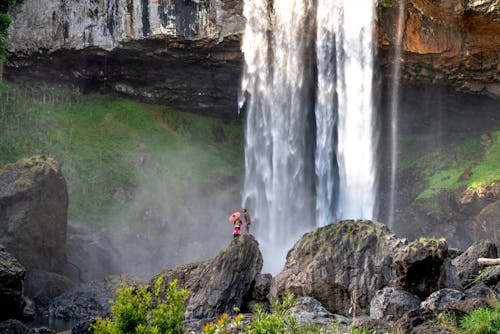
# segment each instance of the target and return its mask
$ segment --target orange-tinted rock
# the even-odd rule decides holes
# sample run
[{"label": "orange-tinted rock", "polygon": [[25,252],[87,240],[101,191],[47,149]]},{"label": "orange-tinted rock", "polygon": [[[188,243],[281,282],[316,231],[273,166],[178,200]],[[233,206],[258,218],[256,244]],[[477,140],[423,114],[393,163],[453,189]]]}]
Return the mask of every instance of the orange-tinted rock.
[{"label": "orange-tinted rock", "polygon": [[[454,0],[431,1],[425,0],[409,0],[405,2],[403,22],[403,60],[404,78],[409,81],[434,81],[445,79],[461,90],[487,94],[499,98],[500,93],[500,8],[497,0],[482,2],[482,5],[472,3],[464,5],[462,1]],[[379,46],[381,50],[383,66],[388,69],[392,62],[398,16],[398,7],[403,0],[396,0],[389,7],[379,6]]]}]

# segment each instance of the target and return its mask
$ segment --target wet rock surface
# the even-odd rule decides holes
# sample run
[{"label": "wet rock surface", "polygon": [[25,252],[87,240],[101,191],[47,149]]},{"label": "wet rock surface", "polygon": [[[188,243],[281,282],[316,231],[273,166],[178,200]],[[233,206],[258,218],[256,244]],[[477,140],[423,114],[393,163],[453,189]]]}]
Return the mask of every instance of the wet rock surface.
[{"label": "wet rock surface", "polygon": [[242,235],[241,237],[233,239],[228,247],[222,250],[217,256],[210,260],[181,266],[163,271],[152,279],[151,284],[153,284],[159,276],[163,277],[163,289],[174,279],[178,279],[178,287],[186,287],[190,292],[190,296],[187,302],[186,313],[186,318],[210,318],[225,313],[231,313],[234,307],[242,308],[245,302],[245,298],[248,294],[256,276],[262,268],[263,260],[256,240],[250,235]]},{"label": "wet rock surface", "polygon": [[11,253],[28,269],[40,269],[59,273],[63,273],[66,265],[66,235],[68,200],[67,186],[58,161],[42,156],[37,156],[9,164],[0,169],[0,231],[1,239],[6,249]]}]

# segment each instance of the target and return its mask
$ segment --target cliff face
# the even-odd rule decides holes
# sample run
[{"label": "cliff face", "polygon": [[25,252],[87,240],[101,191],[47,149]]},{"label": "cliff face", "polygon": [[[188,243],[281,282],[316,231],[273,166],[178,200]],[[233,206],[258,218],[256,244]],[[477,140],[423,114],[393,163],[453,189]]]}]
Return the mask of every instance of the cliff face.
[{"label": "cliff face", "polygon": [[47,0],[43,1],[18,1],[9,11],[12,21],[9,31],[11,56],[4,75],[11,80],[22,79],[75,84],[84,90],[98,90],[106,92],[116,92],[150,102],[165,103],[196,112],[213,114],[225,117],[234,117],[242,63],[238,36],[244,28],[243,1],[239,0],[69,0]]},{"label": "cliff face", "polygon": [[244,26],[244,20],[242,16],[242,1],[198,0],[48,0],[35,2],[27,1],[18,2],[10,11],[13,21],[9,31],[13,52],[31,54],[39,50],[82,49],[89,47],[98,47],[109,51],[118,47],[124,42],[149,38],[192,40],[209,39],[222,41],[224,37],[238,33]]},{"label": "cliff face", "polygon": [[[389,73],[394,56],[397,26],[398,22],[402,22],[402,65],[405,80],[409,82],[426,82],[432,84],[438,82],[450,83],[459,90],[486,94],[496,98],[500,98],[500,0],[470,0],[466,1],[456,0],[396,0],[394,1],[379,1],[378,14],[378,33],[382,67]],[[402,3],[404,7],[403,16],[399,18],[399,7]]]},{"label": "cliff face", "polygon": [[[65,82],[75,84],[84,90],[111,91],[155,103],[165,103],[183,109],[230,118],[235,118],[242,62],[240,42],[245,23],[242,0],[45,0],[41,1],[17,1],[10,11],[13,22],[9,30],[11,56],[5,74],[8,79],[16,79]],[[478,93],[500,98],[500,0],[379,0],[377,25],[379,63],[385,76],[391,77],[398,21],[403,24],[401,61],[405,83],[453,85],[458,90]],[[399,5],[404,4],[403,15],[399,21]]]}]

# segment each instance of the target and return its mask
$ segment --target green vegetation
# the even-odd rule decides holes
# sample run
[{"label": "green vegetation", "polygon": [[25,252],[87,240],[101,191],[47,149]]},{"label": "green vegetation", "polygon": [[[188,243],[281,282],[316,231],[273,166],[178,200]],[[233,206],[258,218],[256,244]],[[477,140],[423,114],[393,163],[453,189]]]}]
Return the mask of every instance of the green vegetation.
[{"label": "green vegetation", "polygon": [[[436,195],[443,190],[452,190],[462,187],[476,189],[481,186],[488,185],[496,181],[500,181],[500,171],[498,167],[500,160],[500,129],[496,129],[487,134],[481,133],[475,133],[455,138],[452,142],[442,147],[424,152],[413,152],[413,157],[401,161],[400,168],[403,169],[411,167],[415,167],[422,171],[428,185],[419,195],[417,199],[429,199]],[[415,146],[419,145],[424,148],[430,145],[436,139],[432,136],[422,137],[417,138],[413,137],[405,140],[413,141]]]},{"label": "green vegetation", "polygon": [[449,313],[442,313],[438,316],[437,321],[438,326],[451,332],[451,333],[464,334],[495,334],[500,332],[500,303],[498,300],[493,308],[487,307],[483,307],[475,310],[459,319]]},{"label": "green vegetation", "polygon": [[469,334],[495,334],[500,332],[500,302],[497,302],[496,307],[493,309],[486,307],[480,308],[463,317],[460,321],[460,328],[462,333]]},{"label": "green vegetation", "polygon": [[106,319],[98,318],[92,325],[93,333],[98,334],[181,334],[184,330],[184,305],[190,293],[185,289],[177,290],[177,280],[170,282],[166,293],[168,301],[164,302],[160,299],[160,289],[163,278],[161,277],[156,280],[153,293],[149,291],[147,286],[141,286],[137,287],[129,286],[124,286],[116,291],[116,301],[111,301],[112,309],[112,317]]},{"label": "green vegetation", "polygon": [[[188,221],[193,215],[193,210],[207,211],[209,194],[233,199],[243,175],[243,130],[240,124],[227,123],[220,120],[177,111],[165,106],[153,106],[114,96],[106,96],[94,94],[82,96],[64,87],[35,86],[15,84],[3,84],[0,89],[0,166],[32,155],[44,155],[53,157],[60,162],[68,184],[70,203],[69,214],[71,218],[103,225],[111,220],[118,221],[124,216],[131,225],[141,221],[151,208],[160,208],[165,217],[174,213],[179,220]],[[189,207],[190,198],[198,198],[195,209]]]},{"label": "green vegetation", "polygon": [[[290,310],[297,305],[297,300],[291,293],[287,292],[281,303],[276,301],[271,304],[271,312],[267,312],[257,304],[254,309],[252,321],[245,324],[244,317],[241,313],[230,319],[228,314],[224,314],[214,323],[209,323],[202,327],[203,333],[210,334],[234,333],[257,334],[277,334],[284,333],[319,334],[335,334],[346,333],[346,329],[352,334],[371,334],[376,332],[365,329],[361,329],[353,327],[349,328],[338,322],[333,322],[327,326],[323,326],[312,324],[300,324],[296,316]],[[236,314],[240,311],[236,309]]]}]

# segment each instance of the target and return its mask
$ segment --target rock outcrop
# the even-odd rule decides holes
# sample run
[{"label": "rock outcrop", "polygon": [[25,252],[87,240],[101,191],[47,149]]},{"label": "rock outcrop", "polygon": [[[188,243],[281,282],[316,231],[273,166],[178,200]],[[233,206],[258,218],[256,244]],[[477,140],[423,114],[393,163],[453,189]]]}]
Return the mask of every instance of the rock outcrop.
[{"label": "rock outcrop", "polygon": [[24,286],[25,268],[18,262],[16,258],[9,253],[0,245],[0,320],[3,320],[11,318],[19,317],[21,314],[25,305],[24,298],[23,299]]},{"label": "rock outcrop", "polygon": [[406,291],[416,295],[420,298],[423,299],[439,289],[439,282],[443,272],[444,267],[443,263],[447,255],[447,245],[445,240],[427,239],[422,238],[398,249],[394,257],[395,278],[394,283]]},{"label": "rock outcrop", "polygon": [[483,240],[477,242],[473,244],[462,254],[456,258],[452,261],[453,265],[457,268],[458,273],[462,283],[465,286],[470,286],[473,281],[475,280],[479,273],[479,271],[485,266],[478,264],[477,259],[481,257],[490,258],[497,258],[497,250],[494,244],[487,240]]},{"label": "rock outcrop", "polygon": [[51,158],[40,156],[21,160],[15,163],[8,164],[0,169],[0,240],[4,245],[7,251],[11,252],[27,269],[39,269],[59,273],[64,272],[66,264],[66,236],[68,197],[66,182],[62,174],[60,164]]},{"label": "rock outcrop", "polygon": [[392,237],[384,224],[368,221],[344,221],[321,228],[318,228],[304,235],[294,246],[288,254],[284,270],[273,279],[270,295],[273,300],[282,297],[287,290],[298,296],[310,296],[321,302],[329,312],[348,315],[350,308],[355,306],[360,312],[367,312],[371,300],[377,291],[388,284],[392,278],[392,251],[397,241]]},{"label": "rock outcrop", "polygon": [[244,235],[231,241],[230,245],[224,249],[214,258],[206,261],[181,266],[163,271],[152,279],[151,284],[155,282],[158,277],[163,277],[163,289],[174,279],[178,279],[178,287],[186,287],[190,292],[190,296],[187,302],[186,313],[186,318],[210,318],[223,313],[231,313],[234,307],[242,308],[256,276],[262,268],[263,260],[256,240],[250,235]]}]

